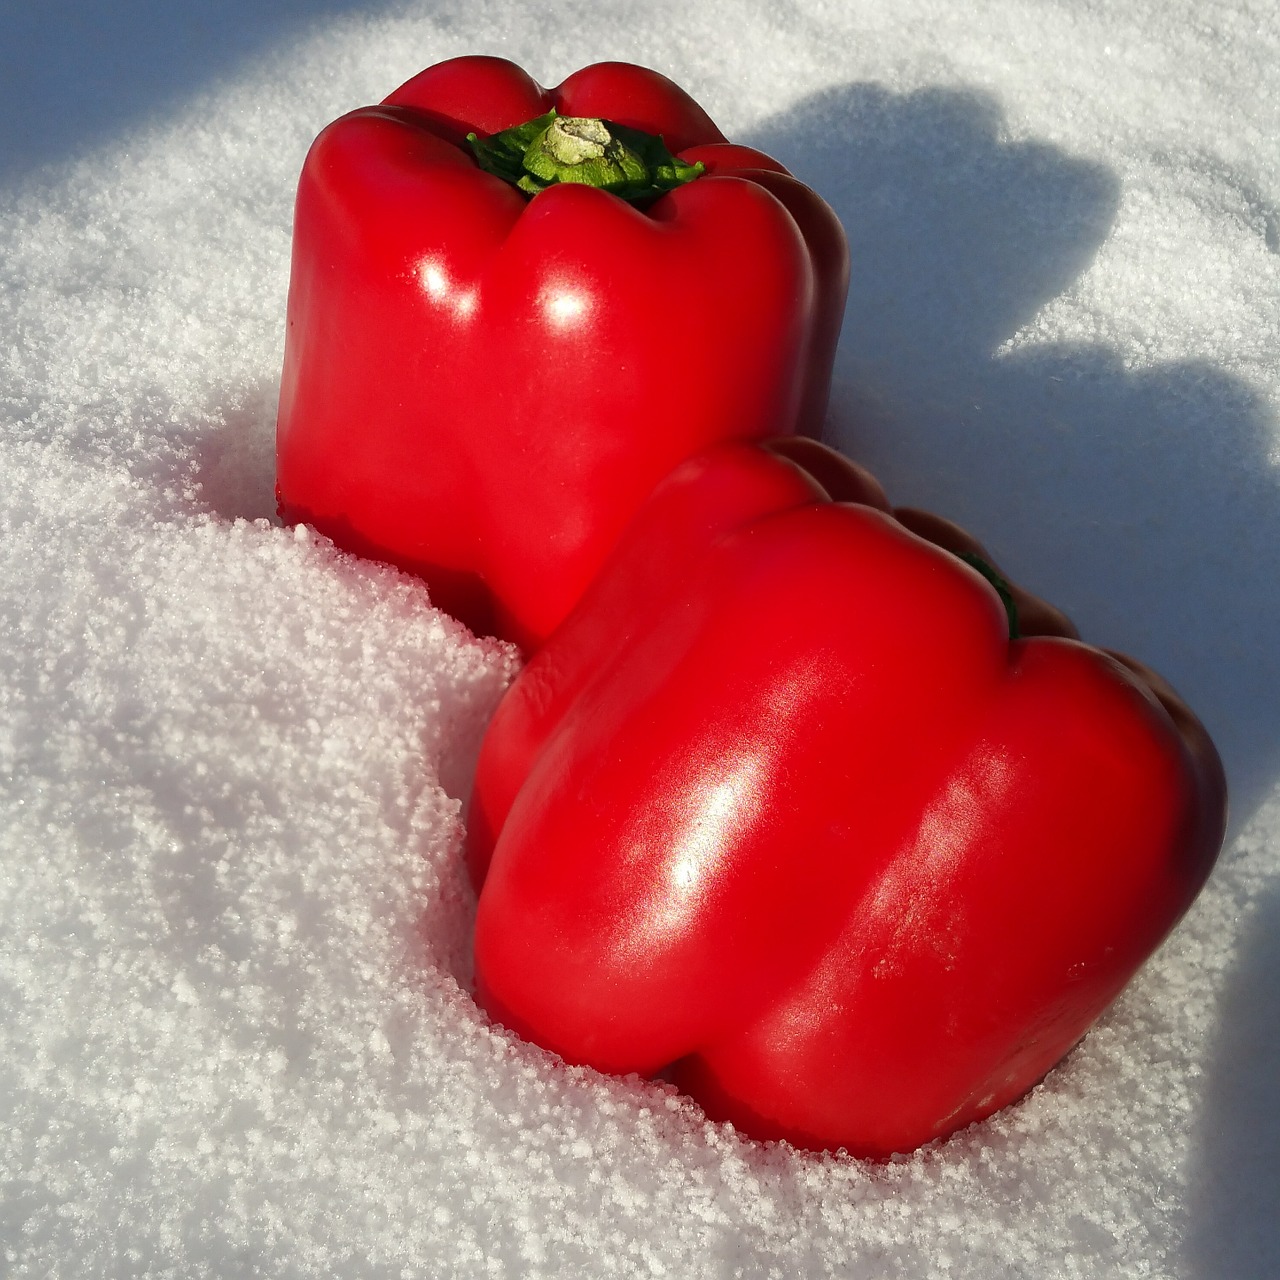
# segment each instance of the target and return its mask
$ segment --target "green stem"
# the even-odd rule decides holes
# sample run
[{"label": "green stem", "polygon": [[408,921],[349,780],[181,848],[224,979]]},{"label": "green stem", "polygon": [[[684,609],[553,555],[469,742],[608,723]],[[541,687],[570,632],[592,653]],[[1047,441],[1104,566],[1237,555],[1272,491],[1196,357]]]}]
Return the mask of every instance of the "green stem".
[{"label": "green stem", "polygon": [[1017,640],[1020,636],[1018,613],[1010,585],[988,562],[973,553],[963,552],[953,552],[957,557],[972,567],[986,579],[996,591],[1004,606],[1008,620],[1010,635],[1010,639]]},{"label": "green stem", "polygon": [[650,199],[696,179],[705,171],[702,162],[690,165],[669,153],[661,137],[599,118],[560,117],[554,109],[542,116],[483,139],[473,132],[466,136],[479,166],[533,196],[559,182],[591,185],[632,202]]}]

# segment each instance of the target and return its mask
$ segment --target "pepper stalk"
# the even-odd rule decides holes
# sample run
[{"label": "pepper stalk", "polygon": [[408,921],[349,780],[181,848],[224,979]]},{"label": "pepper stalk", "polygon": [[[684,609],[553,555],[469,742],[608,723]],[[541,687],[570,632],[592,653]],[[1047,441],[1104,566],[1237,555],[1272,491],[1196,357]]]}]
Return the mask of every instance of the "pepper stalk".
[{"label": "pepper stalk", "polygon": [[592,186],[634,203],[653,198],[693,181],[706,171],[702,162],[690,164],[671,154],[661,137],[601,118],[561,117],[554,108],[541,116],[483,139],[473,131],[466,136],[479,166],[533,196],[558,183],[574,183]]}]

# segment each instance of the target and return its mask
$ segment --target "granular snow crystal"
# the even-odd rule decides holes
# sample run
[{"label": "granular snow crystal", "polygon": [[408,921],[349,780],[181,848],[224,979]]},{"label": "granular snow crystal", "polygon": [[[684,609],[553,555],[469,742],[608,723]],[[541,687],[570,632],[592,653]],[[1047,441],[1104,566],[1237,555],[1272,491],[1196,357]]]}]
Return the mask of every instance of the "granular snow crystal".
[{"label": "granular snow crystal", "polygon": [[[85,4],[0,13],[0,1029],[0,1272],[17,1280],[231,1277],[1262,1277],[1280,1252],[1280,647],[1280,27],[1269,3],[879,0],[552,5],[506,0],[162,6],[133,0],[104,21]],[[1091,641],[1136,653],[1171,677],[1219,741],[1233,787],[1235,825],[1210,887],[1166,945],[1065,1063],[1019,1104],[935,1147],[879,1165],[742,1140],[662,1083],[572,1069],[489,1023],[468,995],[472,899],[461,861],[462,817],[479,738],[518,658],[435,612],[421,584],[275,521],[271,474],[294,185],[308,143],[329,118],[380,98],[424,65],[465,52],[503,53],[551,84],[588,62],[617,57],[656,66],[690,89],[731,137],[770,150],[829,199],[849,230],[854,272],[829,435],[879,473],[896,501],[934,508],[971,527],[1018,580],[1066,607]]]}]

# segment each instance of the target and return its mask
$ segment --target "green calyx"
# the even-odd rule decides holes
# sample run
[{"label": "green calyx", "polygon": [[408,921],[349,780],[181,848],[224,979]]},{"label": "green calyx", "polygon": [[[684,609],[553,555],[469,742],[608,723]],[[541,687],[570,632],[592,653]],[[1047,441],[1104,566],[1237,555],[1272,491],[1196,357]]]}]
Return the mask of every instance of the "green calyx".
[{"label": "green calyx", "polygon": [[653,198],[696,179],[705,171],[702,163],[689,164],[670,154],[661,137],[599,118],[562,117],[553,109],[541,117],[483,139],[473,132],[466,137],[481,168],[534,195],[557,183],[577,183],[599,188],[632,202]]},{"label": "green calyx", "polygon": [[990,564],[975,554],[964,552],[954,552],[956,556],[974,569],[991,584],[1001,599],[1007,615],[1011,640],[1018,640],[1020,636],[1018,613],[1010,585]]}]

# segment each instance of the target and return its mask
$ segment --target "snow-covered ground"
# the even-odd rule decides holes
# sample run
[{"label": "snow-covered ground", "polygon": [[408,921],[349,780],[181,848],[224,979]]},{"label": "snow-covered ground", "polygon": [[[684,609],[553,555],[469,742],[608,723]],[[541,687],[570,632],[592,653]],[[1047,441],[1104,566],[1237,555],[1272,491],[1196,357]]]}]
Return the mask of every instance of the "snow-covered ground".
[{"label": "snow-covered ground", "polygon": [[[0,1274],[16,1277],[853,1276],[1270,1276],[1280,1253],[1280,112],[1280,27],[1272,1],[774,0],[408,3],[0,4],[0,1034]],[[1175,935],[1072,1057],[1023,1103],[941,1146],[882,1167],[761,1147],[713,1126],[664,1086],[570,1070],[487,1025],[466,994],[469,902],[459,864],[459,803],[484,720],[515,663],[433,612],[421,586],[272,524],[272,448],[293,186],[310,137],[341,110],[378,99],[423,65],[466,51],[507,54],[547,83],[602,57],[647,62],[688,86],[730,135],[771,150],[834,203],[855,254],[831,436],[879,472],[896,500],[937,508],[970,526],[1020,580],[1067,607],[1090,639],[1143,656],[1173,679],[1218,738],[1233,786],[1233,832],[1211,885]]]}]

